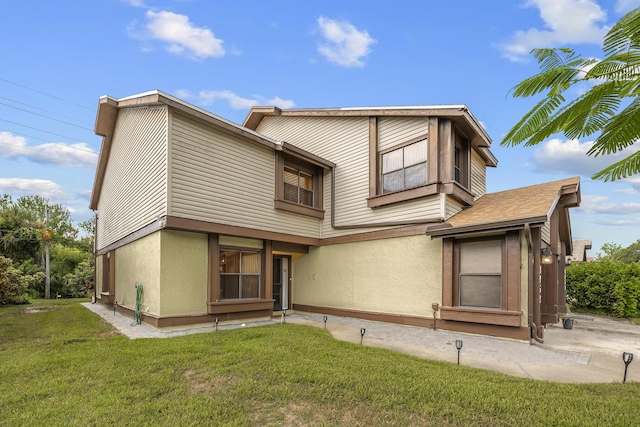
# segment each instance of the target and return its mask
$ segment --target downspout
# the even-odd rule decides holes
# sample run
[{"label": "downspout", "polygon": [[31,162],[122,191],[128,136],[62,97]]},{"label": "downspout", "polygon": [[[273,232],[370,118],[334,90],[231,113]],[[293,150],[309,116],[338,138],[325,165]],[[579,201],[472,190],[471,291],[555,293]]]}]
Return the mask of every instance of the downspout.
[{"label": "downspout", "polygon": [[97,263],[96,257],[97,249],[97,229],[98,214],[94,209],[94,245],[93,249],[94,267],[94,297],[92,303],[97,303],[97,267],[96,269]]},{"label": "downspout", "polygon": [[527,241],[528,251],[528,282],[529,306],[533,308],[533,315],[529,314],[529,323],[531,330],[531,338],[542,344],[544,343],[544,339],[537,335],[539,326],[535,321],[541,319],[539,304],[536,304],[534,300],[535,295],[534,290],[534,286],[536,279],[534,268],[535,268],[535,258],[533,252],[533,244],[531,234],[531,228],[529,223],[526,223],[524,227],[524,233]]},{"label": "downspout", "polygon": [[331,227],[336,230],[362,229],[363,228],[388,227],[400,226],[421,225],[425,224],[440,223],[444,222],[444,217],[434,218],[422,220],[400,221],[393,221],[374,223],[355,224],[347,225],[336,225],[335,220],[335,167],[331,167]]}]

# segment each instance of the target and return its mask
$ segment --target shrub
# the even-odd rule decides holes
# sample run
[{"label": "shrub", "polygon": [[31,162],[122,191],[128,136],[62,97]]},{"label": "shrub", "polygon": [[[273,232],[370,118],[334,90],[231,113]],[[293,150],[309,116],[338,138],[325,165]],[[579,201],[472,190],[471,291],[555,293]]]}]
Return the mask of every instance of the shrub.
[{"label": "shrub", "polygon": [[29,287],[32,283],[38,282],[44,280],[44,274],[40,272],[30,275],[25,275],[20,269],[13,267],[11,259],[0,256],[0,304],[7,305],[11,305],[26,304],[30,302],[28,291]]},{"label": "shrub", "polygon": [[595,312],[618,317],[637,317],[640,312],[640,264],[634,263],[622,263],[610,261],[600,261],[591,263],[579,263],[573,264],[567,268],[567,300],[575,309]]}]

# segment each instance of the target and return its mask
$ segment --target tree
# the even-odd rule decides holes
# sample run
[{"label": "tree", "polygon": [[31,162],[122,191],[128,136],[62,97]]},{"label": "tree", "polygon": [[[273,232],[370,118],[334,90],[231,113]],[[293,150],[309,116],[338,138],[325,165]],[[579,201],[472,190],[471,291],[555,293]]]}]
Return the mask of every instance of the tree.
[{"label": "tree", "polygon": [[602,252],[598,254],[597,261],[611,261],[625,263],[640,263],[640,240],[639,240],[624,248],[621,245],[613,243],[604,243],[601,248]]},{"label": "tree", "polygon": [[[536,145],[552,135],[562,134],[571,140],[599,133],[587,155],[595,157],[619,152],[635,143],[640,137],[640,7],[621,18],[605,36],[603,45],[604,59],[583,58],[571,49],[563,48],[550,48],[534,49],[532,53],[539,63],[541,72],[526,79],[512,89],[512,96],[518,98],[532,97],[546,91],[546,97],[541,100],[509,131],[501,142],[502,146],[515,146],[523,143],[527,146]],[[640,150],[596,173],[593,178],[608,181],[624,178],[640,172]],[[585,81],[593,84],[587,92],[567,103],[564,94],[570,88]]]}]

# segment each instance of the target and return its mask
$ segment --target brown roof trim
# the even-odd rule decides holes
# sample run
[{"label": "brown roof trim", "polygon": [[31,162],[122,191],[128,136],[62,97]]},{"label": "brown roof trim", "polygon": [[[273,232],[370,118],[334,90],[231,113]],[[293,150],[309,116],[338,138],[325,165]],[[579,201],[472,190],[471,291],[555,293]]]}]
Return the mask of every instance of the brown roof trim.
[{"label": "brown roof trim", "polygon": [[102,146],[100,151],[89,207],[92,210],[96,210],[100,194],[106,166],[109,156],[111,145],[113,132],[118,112],[118,102],[113,98],[105,96],[99,99],[94,130],[97,135],[103,136]]},{"label": "brown roof trim", "polygon": [[525,224],[537,225],[542,225],[548,220],[547,216],[540,216],[526,217],[504,221],[490,222],[454,227],[447,223],[429,226],[427,229],[426,234],[432,238],[440,238],[453,237],[464,234],[472,234],[487,232],[507,231],[508,230],[523,228]]}]

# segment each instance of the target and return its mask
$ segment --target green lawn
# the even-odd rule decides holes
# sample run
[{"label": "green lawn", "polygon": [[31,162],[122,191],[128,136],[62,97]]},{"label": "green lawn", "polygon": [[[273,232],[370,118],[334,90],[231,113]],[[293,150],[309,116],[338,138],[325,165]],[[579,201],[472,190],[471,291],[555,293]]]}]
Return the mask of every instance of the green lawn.
[{"label": "green lawn", "polygon": [[499,373],[417,358],[384,350],[333,340],[326,330],[290,324],[222,331],[167,339],[130,340],[115,333],[109,325],[75,301],[39,301],[29,306],[0,308],[0,425],[12,426],[77,425],[260,425],[363,425],[479,425],[640,425],[640,383],[614,384],[560,384],[515,378]]}]

